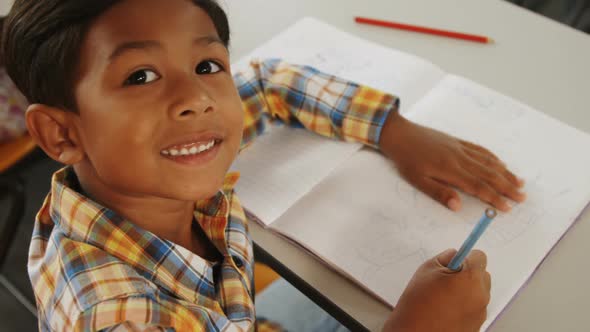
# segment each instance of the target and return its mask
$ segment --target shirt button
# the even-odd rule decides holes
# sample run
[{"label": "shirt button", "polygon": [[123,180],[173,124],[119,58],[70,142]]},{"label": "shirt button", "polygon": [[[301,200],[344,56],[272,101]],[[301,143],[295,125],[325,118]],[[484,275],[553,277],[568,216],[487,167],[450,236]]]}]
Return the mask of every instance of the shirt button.
[{"label": "shirt button", "polygon": [[234,256],[233,254],[232,259],[237,267],[241,269],[243,266],[244,265],[242,259],[235,255]]}]

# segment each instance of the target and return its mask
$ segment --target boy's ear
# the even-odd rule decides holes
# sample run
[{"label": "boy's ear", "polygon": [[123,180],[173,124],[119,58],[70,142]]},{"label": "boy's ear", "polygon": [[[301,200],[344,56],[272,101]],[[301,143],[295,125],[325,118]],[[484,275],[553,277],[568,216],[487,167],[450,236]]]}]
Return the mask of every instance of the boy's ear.
[{"label": "boy's ear", "polygon": [[36,142],[45,152],[49,156],[53,159],[61,163],[71,165],[78,163],[85,158],[85,153],[77,133],[77,129],[74,124],[71,118],[75,114],[56,108],[41,104],[31,104],[28,108],[26,114],[26,123],[29,133]]}]

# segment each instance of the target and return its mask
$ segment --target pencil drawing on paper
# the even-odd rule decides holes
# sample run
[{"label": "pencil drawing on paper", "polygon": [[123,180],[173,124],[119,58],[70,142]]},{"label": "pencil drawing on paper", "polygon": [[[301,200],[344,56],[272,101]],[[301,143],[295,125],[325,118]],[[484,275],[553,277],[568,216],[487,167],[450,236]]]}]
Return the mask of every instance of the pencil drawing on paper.
[{"label": "pencil drawing on paper", "polygon": [[417,232],[427,235],[438,231],[445,227],[443,225],[432,217],[422,212],[432,210],[433,204],[438,204],[404,180],[400,178],[395,185],[395,190],[397,194],[396,200],[397,198],[406,205],[412,208],[412,210],[418,212],[411,216],[413,228],[414,226]]},{"label": "pencil drawing on paper", "polygon": [[[408,216],[400,216],[400,211],[383,208],[382,212],[374,214],[374,218],[385,224],[379,228],[389,231],[379,235],[384,238],[390,235],[393,231],[397,232],[397,239],[401,233],[407,240],[400,244],[394,244],[386,250],[391,251],[377,255],[373,250],[373,254],[381,257],[380,262],[398,260],[420,253],[423,255],[427,252],[424,248],[423,241],[437,234],[452,233],[456,231],[457,225],[441,222],[427,212],[433,210],[433,206],[439,204],[400,178],[394,185],[398,200],[416,212]],[[491,247],[502,247],[521,237],[526,231],[545,215],[545,211],[542,206],[531,206],[524,204],[517,204],[509,214],[499,216],[489,228],[482,242]],[[464,224],[465,231],[469,232],[478,220],[474,219]],[[533,188],[540,177],[535,177],[530,184]],[[379,238],[373,240],[378,242]]]},{"label": "pencil drawing on paper", "polygon": [[[370,220],[371,228],[380,231],[369,233],[355,249],[357,256],[364,261],[374,267],[380,267],[398,263],[402,261],[410,259],[422,263],[425,259],[425,252],[422,245],[420,236],[409,222],[408,218],[404,216],[398,217],[393,217],[381,211],[376,211],[368,216],[367,220]],[[402,237],[398,236],[401,234],[405,235]],[[389,245],[382,245],[385,243]]]},{"label": "pencil drawing on paper", "polygon": [[488,246],[495,247],[499,247],[504,246],[516,240],[520,237],[532,226],[539,220],[542,218],[545,213],[541,206],[534,207],[534,212],[529,206],[528,208],[521,205],[516,205],[508,215],[496,219],[488,229],[483,240]]}]

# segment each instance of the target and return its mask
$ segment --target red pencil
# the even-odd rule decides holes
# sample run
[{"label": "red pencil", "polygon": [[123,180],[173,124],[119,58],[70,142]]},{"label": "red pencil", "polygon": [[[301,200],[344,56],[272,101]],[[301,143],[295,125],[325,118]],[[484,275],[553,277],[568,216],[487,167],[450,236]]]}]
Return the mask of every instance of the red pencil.
[{"label": "red pencil", "polygon": [[367,18],[361,17],[355,17],[355,22],[360,23],[399,29],[422,33],[435,35],[471,41],[482,43],[490,43],[494,41],[490,38],[483,36],[462,33],[458,32],[442,30],[438,29],[419,26],[412,25],[401,23],[391,22]]}]

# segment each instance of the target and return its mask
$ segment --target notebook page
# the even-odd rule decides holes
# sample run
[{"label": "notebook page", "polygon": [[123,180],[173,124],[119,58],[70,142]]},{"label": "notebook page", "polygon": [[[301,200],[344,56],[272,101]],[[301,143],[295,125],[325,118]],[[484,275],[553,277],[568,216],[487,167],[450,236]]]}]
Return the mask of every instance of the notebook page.
[{"label": "notebook page", "polygon": [[373,87],[397,96],[401,98],[401,112],[403,113],[440,80],[444,77],[444,73],[440,68],[421,58],[399,51],[391,49],[344,32],[314,18],[307,17],[300,20],[292,26],[235,63],[234,70],[246,67],[251,59],[280,58],[294,64],[309,65],[327,73]]},{"label": "notebook page", "polygon": [[[514,207],[510,213],[501,214],[494,220],[476,246],[488,254],[490,271],[492,275],[492,297],[484,330],[496,318],[590,201],[590,155],[582,151],[590,148],[590,135],[560,123],[522,104],[462,78],[448,76],[412,109],[408,116],[414,121],[481,144],[496,152],[515,172],[526,180],[527,201]],[[374,151],[362,150],[338,168],[274,223],[271,227],[292,238],[393,306],[413,273],[422,262],[449,247],[458,248],[482,215],[487,205],[462,193],[463,209],[458,213],[451,212],[415,189],[399,177],[388,161]]]},{"label": "notebook page", "polygon": [[240,179],[235,188],[241,200],[243,206],[255,214],[265,225],[269,225],[338,166],[347,160],[350,156],[361,148],[361,144],[354,144],[333,140],[314,134],[303,129],[296,129],[284,126],[274,126],[267,133],[256,139],[255,143],[245,149],[238,157],[230,169],[240,171]]}]

